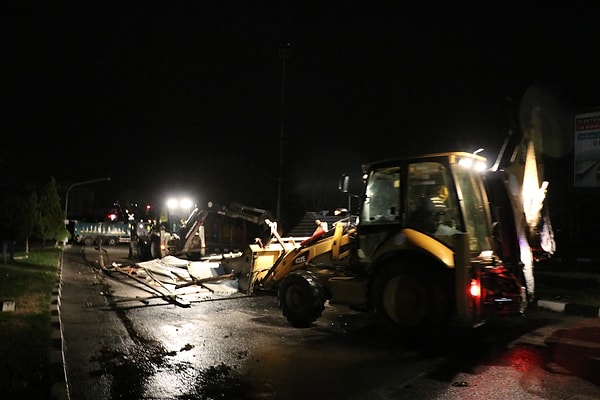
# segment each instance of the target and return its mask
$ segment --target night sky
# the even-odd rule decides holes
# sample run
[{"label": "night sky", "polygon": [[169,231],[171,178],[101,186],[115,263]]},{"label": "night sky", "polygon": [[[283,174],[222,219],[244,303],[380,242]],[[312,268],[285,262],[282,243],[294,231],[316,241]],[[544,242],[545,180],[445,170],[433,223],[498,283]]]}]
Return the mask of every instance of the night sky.
[{"label": "night sky", "polygon": [[[102,195],[110,200],[148,202],[177,193],[191,194],[200,203],[210,200],[225,204],[234,201],[275,211],[279,176],[281,134],[283,129],[282,209],[287,213],[345,206],[345,197],[336,190],[340,174],[348,173],[359,179],[361,162],[390,157],[448,150],[472,151],[484,147],[483,155],[494,161],[509,128],[508,109],[520,109],[524,99],[546,107],[550,118],[571,110],[600,106],[598,6],[547,6],[553,2],[484,1],[473,7],[442,2],[400,2],[394,7],[363,1],[283,2],[253,1],[181,1],[147,2],[3,2],[0,16],[2,35],[2,143],[0,147],[0,176],[4,182],[53,176],[63,189],[76,182],[110,176],[112,181],[100,183]],[[291,51],[284,63],[280,53],[280,43],[291,43]],[[569,151],[568,139],[557,147]]]}]

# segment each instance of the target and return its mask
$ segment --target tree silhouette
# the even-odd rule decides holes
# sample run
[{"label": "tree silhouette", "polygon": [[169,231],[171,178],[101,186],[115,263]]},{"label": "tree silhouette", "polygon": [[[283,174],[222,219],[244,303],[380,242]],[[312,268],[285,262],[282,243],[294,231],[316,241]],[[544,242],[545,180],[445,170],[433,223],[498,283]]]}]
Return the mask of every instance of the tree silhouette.
[{"label": "tree silhouette", "polygon": [[38,205],[39,215],[37,226],[37,232],[42,240],[42,246],[44,248],[47,240],[55,240],[57,246],[59,240],[63,240],[64,233],[66,229],[64,225],[64,215],[60,203],[60,198],[58,195],[56,182],[53,176],[40,188]]}]

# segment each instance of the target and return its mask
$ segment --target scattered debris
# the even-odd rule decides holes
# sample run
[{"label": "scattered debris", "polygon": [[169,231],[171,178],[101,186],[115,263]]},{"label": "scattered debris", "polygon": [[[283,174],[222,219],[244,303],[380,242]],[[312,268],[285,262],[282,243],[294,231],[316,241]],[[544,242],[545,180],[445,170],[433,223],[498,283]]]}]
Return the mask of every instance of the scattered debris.
[{"label": "scattered debris", "polygon": [[[183,296],[191,293],[198,294],[197,287],[200,287],[202,292],[207,295],[230,296],[239,292],[236,274],[232,272],[226,274],[220,263],[209,261],[190,261],[171,256],[133,264],[119,264],[114,262],[109,266],[103,267],[102,270],[109,275],[115,272],[125,275],[148,288],[159,297],[182,307],[190,307],[190,301]],[[189,291],[193,285],[197,288]]]}]

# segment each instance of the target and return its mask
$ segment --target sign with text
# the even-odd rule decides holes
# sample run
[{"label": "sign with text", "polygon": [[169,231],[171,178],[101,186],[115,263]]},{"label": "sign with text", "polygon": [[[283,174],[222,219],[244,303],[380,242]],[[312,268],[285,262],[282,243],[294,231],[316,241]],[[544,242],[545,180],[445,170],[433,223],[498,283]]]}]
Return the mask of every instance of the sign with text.
[{"label": "sign with text", "polygon": [[575,115],[574,122],[574,187],[600,187],[600,108],[599,110]]}]

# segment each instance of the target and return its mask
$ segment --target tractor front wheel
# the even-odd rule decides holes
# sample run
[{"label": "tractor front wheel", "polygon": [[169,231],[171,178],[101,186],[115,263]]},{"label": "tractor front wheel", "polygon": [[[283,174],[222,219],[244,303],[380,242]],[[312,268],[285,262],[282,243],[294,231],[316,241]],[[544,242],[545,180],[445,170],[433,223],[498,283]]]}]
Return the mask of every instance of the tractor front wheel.
[{"label": "tractor front wheel", "polygon": [[278,294],[279,304],[283,314],[292,326],[301,328],[310,326],[316,320],[320,317],[324,309],[325,297],[325,293],[323,287],[319,281],[314,275],[307,271],[297,271],[284,278],[279,287]]}]

